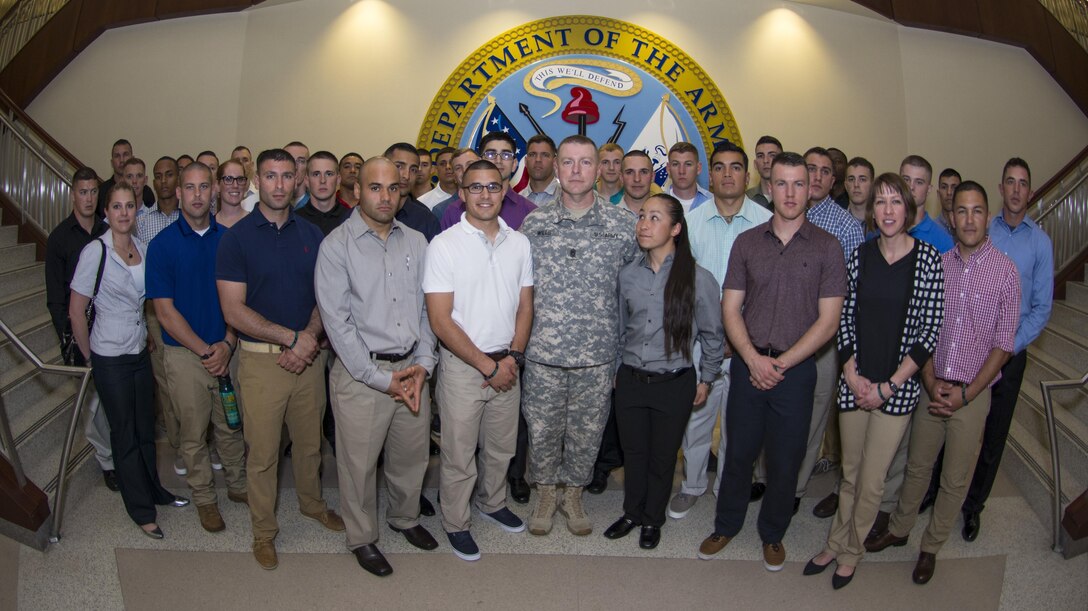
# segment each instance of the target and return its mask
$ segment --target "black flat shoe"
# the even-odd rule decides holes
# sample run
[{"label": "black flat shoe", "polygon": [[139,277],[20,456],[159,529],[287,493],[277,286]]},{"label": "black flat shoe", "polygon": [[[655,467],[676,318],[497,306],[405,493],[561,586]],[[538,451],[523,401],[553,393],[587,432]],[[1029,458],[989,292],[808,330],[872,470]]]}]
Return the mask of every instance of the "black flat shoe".
[{"label": "black flat shoe", "polygon": [[425,496],[421,494],[419,500],[420,510],[420,514],[424,516],[430,517],[435,515],[435,508],[431,503]]},{"label": "black flat shoe", "polygon": [[635,527],[640,526],[628,518],[622,517],[611,525],[603,534],[604,537],[613,540],[622,538],[629,534]]},{"label": "black flat shoe", "polygon": [[[815,562],[815,557],[811,558],[803,569],[803,575],[808,576],[820,574],[826,570],[835,560],[833,559],[826,564],[821,565]],[[817,554],[818,557],[821,554]]]},{"label": "black flat shoe", "polygon": [[964,524],[962,532],[963,539],[968,542],[972,542],[976,540],[980,531],[980,514],[976,512],[964,512],[963,514]]},{"label": "black flat shoe", "polygon": [[530,499],[530,495],[531,491],[528,482],[523,478],[509,478],[510,494],[511,498],[516,502],[520,504],[527,504]]},{"label": "black flat shoe", "polygon": [[146,530],[140,526],[139,528],[141,533],[148,537],[153,539],[160,540],[164,538],[164,534],[160,527],[156,526],[156,528],[150,531]]},{"label": "black flat shoe", "polygon": [[751,485],[750,496],[749,501],[753,502],[757,501],[761,499],[765,493],[766,489],[766,485],[762,483],[756,482]]},{"label": "black flat shoe", "polygon": [[111,491],[115,492],[119,492],[119,484],[115,470],[103,470],[102,473],[105,486]]},{"label": "black flat shoe", "polygon": [[837,590],[843,588],[851,582],[853,577],[856,573],[856,568],[855,572],[848,576],[842,576],[836,573],[833,573],[832,578],[832,583],[833,589]]},{"label": "black flat shoe", "polygon": [[375,544],[368,544],[352,550],[360,567],[374,575],[381,577],[388,576],[394,571]]},{"label": "black flat shoe", "polygon": [[643,525],[641,528],[639,540],[639,547],[647,550],[656,548],[658,546],[660,539],[660,527]]},{"label": "black flat shoe", "polygon": [[606,490],[608,482],[609,474],[595,471],[592,479],[588,486],[586,486],[586,491],[595,494],[601,494]]},{"label": "black flat shoe", "polygon": [[184,497],[175,496],[174,500],[169,503],[168,504],[174,507],[182,508],[187,506],[190,504],[190,500]]}]

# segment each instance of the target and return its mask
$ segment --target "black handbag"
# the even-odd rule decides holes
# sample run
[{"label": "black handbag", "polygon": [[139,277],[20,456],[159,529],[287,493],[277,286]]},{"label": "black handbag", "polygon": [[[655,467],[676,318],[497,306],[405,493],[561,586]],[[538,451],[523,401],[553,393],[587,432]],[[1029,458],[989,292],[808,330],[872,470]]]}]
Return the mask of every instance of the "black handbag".
[{"label": "black handbag", "polygon": [[[62,359],[66,366],[85,366],[86,362],[70,329],[70,323],[62,338]],[[88,337],[93,326],[96,314],[95,301],[100,288],[107,254],[106,246],[103,240],[98,239],[102,246],[102,255],[97,272],[93,293],[89,300],[84,313],[87,323]]]}]

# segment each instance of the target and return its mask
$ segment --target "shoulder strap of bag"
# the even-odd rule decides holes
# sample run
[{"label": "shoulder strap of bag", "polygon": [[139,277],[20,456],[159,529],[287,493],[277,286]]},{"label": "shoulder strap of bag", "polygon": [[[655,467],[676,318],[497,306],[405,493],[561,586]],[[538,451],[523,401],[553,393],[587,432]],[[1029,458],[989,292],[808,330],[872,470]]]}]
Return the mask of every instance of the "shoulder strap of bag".
[{"label": "shoulder strap of bag", "polygon": [[99,241],[102,247],[102,256],[98,267],[96,279],[93,292],[92,299],[97,297],[101,283],[106,259],[108,253],[104,241],[99,238],[96,240]]}]

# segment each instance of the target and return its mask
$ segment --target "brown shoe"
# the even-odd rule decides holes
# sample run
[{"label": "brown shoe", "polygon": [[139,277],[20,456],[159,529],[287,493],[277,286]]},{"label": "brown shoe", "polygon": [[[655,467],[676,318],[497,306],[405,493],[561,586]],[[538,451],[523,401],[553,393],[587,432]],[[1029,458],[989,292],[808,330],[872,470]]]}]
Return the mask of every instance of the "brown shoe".
[{"label": "brown shoe", "polygon": [[874,537],[866,539],[864,545],[867,552],[874,553],[882,551],[888,547],[892,546],[897,547],[904,546],[909,541],[907,536],[901,537],[894,535],[888,529]]},{"label": "brown shoe", "polygon": [[248,507],[248,493],[246,492],[237,493],[228,490],[227,496],[230,501],[247,505]]},{"label": "brown shoe", "polygon": [[219,532],[225,530],[225,524],[216,503],[212,503],[205,505],[199,505],[196,507],[201,525],[207,532]]},{"label": "brown shoe", "polygon": [[330,531],[339,532],[345,531],[345,525],[342,519],[337,513],[332,510],[326,509],[323,513],[312,514],[304,512],[300,512],[304,517],[318,522]]},{"label": "brown shoe", "polygon": [[278,560],[275,545],[273,539],[255,539],[252,546],[254,556],[259,565],[266,570],[272,570],[278,567]]},{"label": "brown shoe", "polygon": [[929,582],[935,571],[935,553],[920,552],[912,577],[914,584],[923,585]]},{"label": "brown shoe", "polygon": [[714,534],[712,534],[703,541],[700,546],[697,554],[700,559],[709,560],[723,549],[731,541],[732,537]]},{"label": "brown shoe", "polygon": [[837,511],[839,503],[839,495],[833,492],[815,505],[812,511],[813,515],[822,519],[833,517]]},{"label": "brown shoe", "polygon": [[777,543],[763,544],[764,565],[767,570],[773,572],[777,572],[782,570],[786,557],[786,552],[783,544],[780,542]]}]

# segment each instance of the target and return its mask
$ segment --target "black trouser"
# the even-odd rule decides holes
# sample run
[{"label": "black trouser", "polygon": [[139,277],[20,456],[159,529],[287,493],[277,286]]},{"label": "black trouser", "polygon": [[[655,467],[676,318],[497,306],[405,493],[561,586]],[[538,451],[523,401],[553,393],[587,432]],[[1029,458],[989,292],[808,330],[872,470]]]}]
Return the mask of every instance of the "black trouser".
[{"label": "black trouser", "polygon": [[767,480],[757,525],[761,540],[768,544],[781,542],[792,518],[798,473],[806,451],[816,378],[815,358],[810,357],[787,371],[783,380],[768,391],[758,390],[749,382],[750,371],[741,358],[732,359],[730,372],[731,382],[726,413],[726,455],[716,508],[715,534],[734,537],[742,528],[750,499],[753,465],[762,449],[765,457]]},{"label": "black trouser", "polygon": [[697,382],[694,367],[674,379],[658,382],[646,382],[638,379],[630,366],[622,365],[617,374],[614,407],[614,413],[620,441],[624,449],[624,516],[637,524],[660,527],[666,522],[666,509],[671,493],[678,453],[692,408]]},{"label": "black trouser", "polygon": [[1001,376],[991,389],[991,406],[985,424],[983,435],[983,442],[972,481],[962,508],[964,512],[981,512],[991,492],[1007,440],[1026,366],[1026,349],[1011,357],[1001,370]]},{"label": "black trouser", "polygon": [[599,473],[606,477],[611,471],[624,465],[624,455],[617,425],[615,391],[613,391],[611,404],[608,419],[605,426],[599,451],[594,467],[595,475]]},{"label": "black trouser", "polygon": [[510,462],[507,474],[508,479],[524,479],[526,473],[528,454],[528,433],[527,424],[519,409],[517,437],[515,453]]},{"label": "black trouser", "polygon": [[110,427],[110,438],[119,488],[126,510],[133,521],[140,525],[156,522],[156,506],[174,502],[175,496],[161,486],[157,470],[154,427],[155,415],[153,395],[154,383],[148,350],[144,349],[139,355],[125,355],[117,357],[108,357],[92,354],[91,359],[94,372],[94,382]]}]

